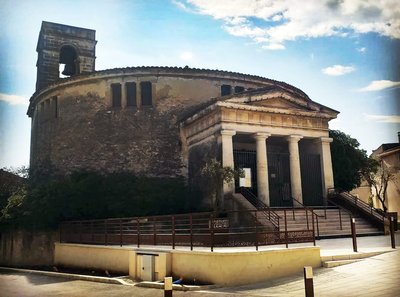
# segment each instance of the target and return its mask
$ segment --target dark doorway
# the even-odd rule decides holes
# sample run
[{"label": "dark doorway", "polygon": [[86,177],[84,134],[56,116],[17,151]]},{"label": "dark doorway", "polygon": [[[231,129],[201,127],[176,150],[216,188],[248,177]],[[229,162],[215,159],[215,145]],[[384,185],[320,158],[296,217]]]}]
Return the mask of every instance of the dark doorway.
[{"label": "dark doorway", "polygon": [[320,155],[316,154],[300,154],[301,179],[302,183],[302,188],[303,204],[307,206],[323,206],[322,183],[320,161]]},{"label": "dark doorway", "polygon": [[275,207],[287,207],[292,206],[290,176],[289,153],[268,153],[268,172],[269,184],[270,206]]},{"label": "dark doorway", "polygon": [[[250,168],[251,170],[251,188],[249,188],[252,192],[253,194],[257,196],[257,182],[256,161],[256,152],[254,151],[240,150],[234,150],[234,165],[235,169],[242,168]],[[235,180],[235,188],[238,189],[239,187],[239,180]]]}]

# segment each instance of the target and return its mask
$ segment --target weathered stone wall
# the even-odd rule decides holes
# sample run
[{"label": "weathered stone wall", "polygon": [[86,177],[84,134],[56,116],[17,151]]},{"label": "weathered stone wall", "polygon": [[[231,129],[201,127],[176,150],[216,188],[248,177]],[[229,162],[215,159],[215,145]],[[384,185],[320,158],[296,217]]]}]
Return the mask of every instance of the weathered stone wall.
[{"label": "weathered stone wall", "polygon": [[23,267],[42,266],[53,265],[54,253],[54,243],[58,241],[58,232],[35,232],[20,230],[17,231],[8,231],[0,233],[0,265],[5,266]]},{"label": "weathered stone wall", "polygon": [[189,167],[189,181],[191,182],[191,186],[196,190],[199,190],[204,198],[203,203],[211,208],[211,198],[213,194],[213,189],[210,189],[210,186],[207,181],[201,173],[201,169],[202,169],[208,160],[214,158],[221,161],[221,156],[222,148],[217,135],[213,135],[200,143],[189,148],[189,153],[188,157],[190,166]]},{"label": "weathered stone wall", "polygon": [[38,57],[37,62],[37,78],[36,89],[38,90],[45,87],[59,79],[60,50],[62,46],[68,45],[73,47],[77,52],[80,68],[79,72],[85,73],[94,71],[95,67],[95,47],[96,43],[94,30],[47,22],[43,22],[42,25],[37,46]]},{"label": "weathered stone wall", "polygon": [[[35,169],[43,167],[51,168],[55,172],[63,174],[77,170],[88,169],[102,172],[127,171],[150,176],[187,176],[187,158],[183,152],[186,139],[180,135],[179,119],[200,104],[219,96],[222,84],[239,85],[248,88],[260,87],[260,82],[246,82],[233,78],[197,77],[173,75],[146,75],[142,73],[135,75],[116,75],[71,81],[56,85],[34,98],[35,107],[32,124],[31,167]],[[140,81],[151,81],[153,90],[153,106],[126,106],[125,82],[137,82],[137,101],[140,102]],[[122,83],[122,107],[112,107],[111,83]],[[56,113],[52,104],[53,98],[57,98]]]}]

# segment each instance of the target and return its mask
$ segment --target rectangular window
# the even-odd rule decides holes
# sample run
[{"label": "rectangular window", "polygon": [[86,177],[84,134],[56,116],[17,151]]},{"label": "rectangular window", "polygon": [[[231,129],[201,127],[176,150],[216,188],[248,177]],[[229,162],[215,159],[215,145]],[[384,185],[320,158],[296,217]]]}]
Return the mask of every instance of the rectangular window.
[{"label": "rectangular window", "polygon": [[45,120],[49,120],[51,115],[50,106],[50,99],[46,99],[48,100],[45,100],[44,110]]},{"label": "rectangular window", "polygon": [[240,93],[244,91],[244,87],[240,86],[235,86],[234,91],[236,93]]},{"label": "rectangular window", "polygon": [[115,84],[111,84],[112,96],[112,107],[121,107],[121,84],[117,83],[113,83]]},{"label": "rectangular window", "polygon": [[38,116],[39,114],[39,118],[40,122],[43,122],[45,119],[45,115],[44,102],[41,102],[40,105],[39,112]]},{"label": "rectangular window", "polygon": [[125,84],[126,90],[126,94],[127,102],[127,106],[131,106],[135,107],[137,106],[136,101],[136,83],[134,82],[129,82]]},{"label": "rectangular window", "polygon": [[51,117],[56,118],[58,117],[58,100],[57,96],[54,96],[51,101]]},{"label": "rectangular window", "polygon": [[152,86],[151,82],[144,81],[146,82],[140,82],[141,90],[141,105],[144,106],[151,106],[152,104]]},{"label": "rectangular window", "polygon": [[231,86],[229,85],[221,85],[221,96],[223,96],[230,95],[231,93]]}]

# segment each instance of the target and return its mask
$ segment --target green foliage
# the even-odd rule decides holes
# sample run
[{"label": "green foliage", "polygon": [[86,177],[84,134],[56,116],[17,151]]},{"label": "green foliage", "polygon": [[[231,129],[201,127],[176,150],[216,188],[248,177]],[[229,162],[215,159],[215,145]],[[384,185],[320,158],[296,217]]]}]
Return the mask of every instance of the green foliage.
[{"label": "green foliage", "polygon": [[0,210],[4,208],[7,205],[9,197],[23,190],[27,182],[27,178],[26,180],[28,169],[25,167],[20,167],[18,168],[4,168],[0,169]]},{"label": "green foliage", "polygon": [[14,193],[8,197],[7,202],[1,210],[0,213],[0,217],[2,221],[6,221],[15,220],[24,215],[25,214],[24,210],[24,206],[26,198],[26,193],[25,189],[21,189],[20,191]]},{"label": "green foliage", "polygon": [[223,183],[229,183],[235,180],[235,178],[244,177],[244,173],[242,169],[236,170],[230,167],[223,167],[221,163],[214,158],[208,161],[204,166],[201,171],[202,176],[206,178],[210,190],[215,195],[210,195],[211,199],[212,199],[211,204],[215,212],[220,210],[220,204],[222,200],[222,191]]},{"label": "green foliage", "polygon": [[107,175],[91,172],[78,172],[62,178],[40,181],[36,180],[28,185],[25,192],[20,195],[14,195],[8,199],[8,204],[3,208],[0,220],[2,224],[41,228],[56,228],[61,221],[74,220],[140,216],[179,213],[198,210],[193,206],[199,205],[199,196],[189,192],[183,178],[155,178],[139,177],[129,173],[115,173]]},{"label": "green foliage", "polygon": [[359,143],[357,140],[342,132],[337,130],[330,130],[329,133],[333,140],[331,144],[331,149],[333,170],[335,187],[348,191],[352,190],[360,185],[364,170],[368,170],[369,165],[366,151],[359,148]]}]

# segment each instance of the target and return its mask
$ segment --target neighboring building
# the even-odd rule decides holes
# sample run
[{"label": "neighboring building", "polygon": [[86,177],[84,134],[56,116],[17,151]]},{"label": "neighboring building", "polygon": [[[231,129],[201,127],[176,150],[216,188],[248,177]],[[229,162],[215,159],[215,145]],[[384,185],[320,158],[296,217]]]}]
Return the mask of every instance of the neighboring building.
[{"label": "neighboring building", "polygon": [[[149,176],[171,177],[182,176],[196,184],[200,169],[207,160],[214,157],[222,161],[224,166],[233,166],[250,169],[253,192],[270,206],[288,206],[292,196],[308,205],[322,205],[326,203],[327,188],[333,187],[333,179],[328,128],[328,122],[336,117],[339,112],[312,101],[303,91],[288,84],[257,76],[224,71],[170,67],[132,67],[95,71],[95,31],[47,22],[43,22],[39,36],[36,92],[32,95],[27,113],[32,119],[31,148],[31,168],[35,171],[49,170],[54,174],[67,174],[77,170],[92,170],[103,172],[128,171]],[[60,78],[59,69],[61,64],[66,64],[63,73],[69,78]],[[233,191],[233,185],[225,185],[225,192]]]},{"label": "neighboring building", "polygon": [[[377,160],[388,170],[394,174],[393,179],[388,182],[387,194],[386,199],[386,205],[389,212],[400,212],[400,131],[398,134],[399,139],[399,143],[389,143],[383,144],[378,148],[372,152],[372,157]],[[381,204],[375,196],[374,201],[374,206],[381,208]]]},{"label": "neighboring building", "polygon": [[[386,199],[386,205],[388,209],[388,212],[400,212],[400,131],[398,134],[399,139],[399,143],[387,143],[383,144],[376,149],[372,151],[371,157],[375,159],[381,163],[385,168],[393,173],[393,179],[388,182],[387,192]],[[369,186],[367,182],[363,180],[360,186],[351,192],[354,196],[355,195],[364,201],[368,203],[372,203],[374,207],[383,209],[381,202],[377,199],[375,194],[375,190]]]}]

